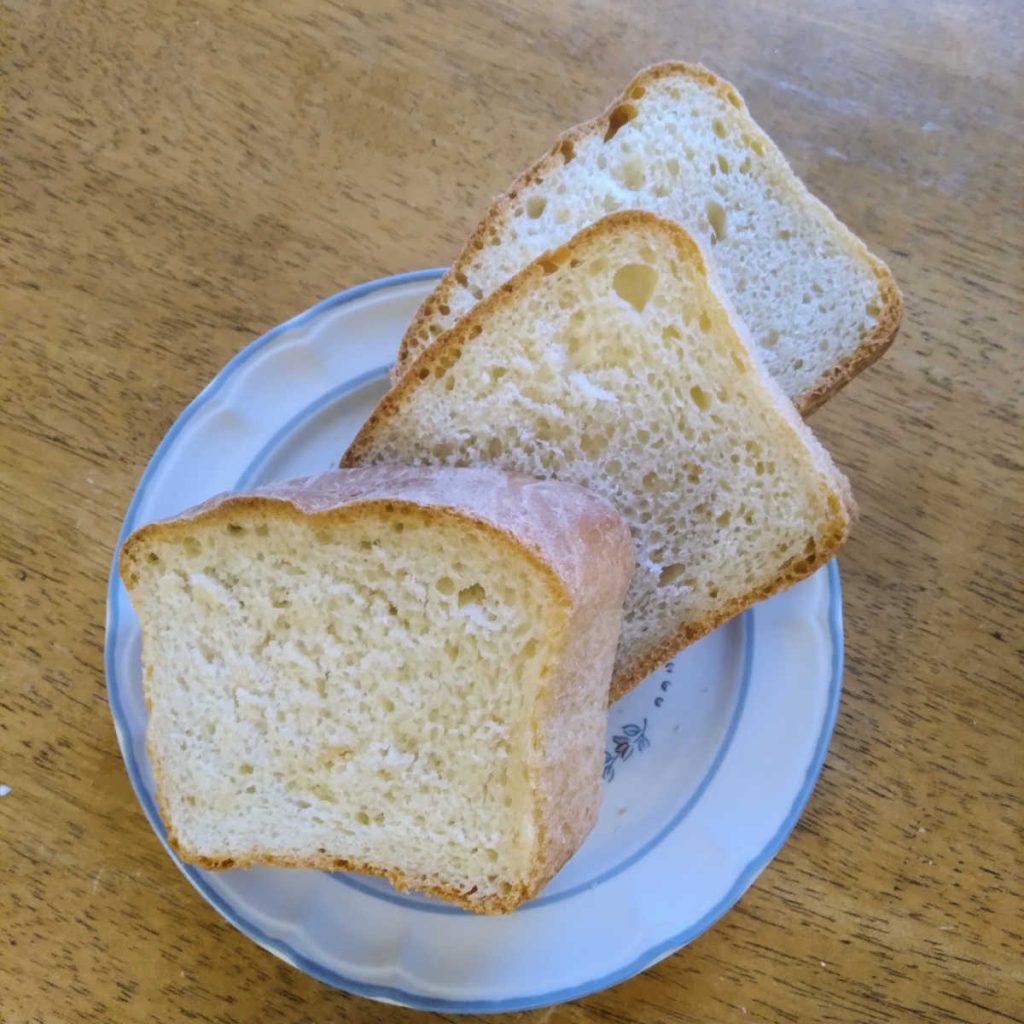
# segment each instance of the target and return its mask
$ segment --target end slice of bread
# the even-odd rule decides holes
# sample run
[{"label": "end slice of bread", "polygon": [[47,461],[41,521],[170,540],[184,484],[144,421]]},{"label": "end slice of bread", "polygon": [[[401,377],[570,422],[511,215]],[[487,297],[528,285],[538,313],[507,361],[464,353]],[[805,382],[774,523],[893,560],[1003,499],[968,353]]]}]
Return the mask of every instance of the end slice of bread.
[{"label": "end slice of bread", "polygon": [[680,227],[650,214],[636,211],[611,215],[538,260],[480,304],[428,349],[381,402],[347,451],[342,464],[489,465],[580,484],[609,499],[630,523],[638,558],[626,606],[611,693],[618,697],[685,645],[754,602],[811,573],[829,559],[846,537],[854,505],[846,481],[751,350],[711,277],[699,247]]},{"label": "end slice of bread", "polygon": [[369,872],[482,912],[505,912],[534,895],[576,849],[597,820],[610,673],[633,555],[627,526],[608,503],[577,487],[482,470],[374,468],[336,472],[210,502],[175,519],[141,528],[124,543],[119,568],[141,622],[149,749],[170,842],[184,859],[212,869],[264,864]]},{"label": "end slice of bread", "polygon": [[665,62],[642,71],[602,115],[563,134],[546,154],[494,202],[454,264],[422,306],[403,340],[394,376],[400,377],[426,345],[530,262],[610,212],[633,209],[649,210],[676,222],[704,244],[713,258],[722,288],[746,326],[764,364],[804,415],[810,412],[885,351],[896,334],[901,318],[901,298],[888,268],[803,185],[773,142],[752,118],[742,98],[730,84],[700,66]]}]

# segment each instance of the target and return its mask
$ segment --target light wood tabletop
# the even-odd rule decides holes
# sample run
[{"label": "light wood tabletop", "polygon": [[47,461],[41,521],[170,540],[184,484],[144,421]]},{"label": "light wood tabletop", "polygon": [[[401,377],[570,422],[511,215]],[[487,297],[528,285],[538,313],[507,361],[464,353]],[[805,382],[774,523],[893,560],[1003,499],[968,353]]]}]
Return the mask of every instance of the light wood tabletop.
[{"label": "light wood tabletop", "polygon": [[342,288],[386,274],[449,262],[489,200],[563,128],[600,111],[639,67],[667,58],[701,61],[731,80],[806,182],[891,266],[905,294],[904,328],[888,355],[812,417],[813,427],[852,479],[862,513],[842,558],[847,669],[836,731],[818,786],[789,842],[735,908],[704,936],[642,975],[571,1005],[519,1014],[521,1021],[1000,1022],[1024,1020],[1024,712],[1022,631],[1024,448],[1024,28],[1017,0],[721,1],[702,3],[525,0],[521,3],[299,0],[278,4],[175,0],[53,0],[7,4],[0,20],[4,72],[0,236],[0,1014],[3,1024],[177,1020],[214,1022],[411,1021],[422,1015],[337,992],[268,955],[217,915],[179,874],[145,821],[123,767],[107,705],[103,663],[105,590],[118,529],[145,462],[184,406],[230,357],[265,330]]}]

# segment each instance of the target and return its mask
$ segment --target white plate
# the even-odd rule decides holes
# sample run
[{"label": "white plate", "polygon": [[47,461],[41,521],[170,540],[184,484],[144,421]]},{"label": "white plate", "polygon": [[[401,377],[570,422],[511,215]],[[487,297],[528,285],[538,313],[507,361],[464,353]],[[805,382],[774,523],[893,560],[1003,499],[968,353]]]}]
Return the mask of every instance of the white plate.
[{"label": "white plate", "polygon": [[[538,899],[506,917],[477,916],[358,876],[263,868],[211,873],[174,861],[195,887],[225,918],[269,951],[329,984],[373,998],[435,1010],[481,1012],[525,1009],[580,997],[630,977],[694,939],[731,907],[783,844],[811,793],[828,745],[839,699],[842,649],[839,573],[835,564],[719,629],[654,674],[612,708],[607,742],[605,800],[597,829]],[[176,513],[216,492],[329,469],[386,388],[385,375],[405,326],[441,271],[422,271],[378,281],[341,293],[268,333],[236,356],[178,418],[146,468],[125,519],[120,539],[145,522]],[[106,663],[110,703],[128,773],[154,830],[166,844],[146,752],[137,621],[115,571],[109,586]]]}]

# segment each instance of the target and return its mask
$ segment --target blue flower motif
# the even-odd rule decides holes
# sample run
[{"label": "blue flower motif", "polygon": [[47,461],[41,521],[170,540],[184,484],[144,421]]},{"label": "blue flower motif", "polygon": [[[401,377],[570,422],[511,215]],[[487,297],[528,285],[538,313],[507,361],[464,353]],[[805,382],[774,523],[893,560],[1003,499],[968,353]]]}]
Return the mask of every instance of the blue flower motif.
[{"label": "blue flower motif", "polygon": [[615,763],[628,761],[634,754],[642,752],[650,747],[650,741],[646,735],[648,721],[645,717],[641,725],[631,723],[623,726],[621,734],[612,737],[613,751],[605,750],[603,777],[606,782],[611,782],[615,776]]},{"label": "blue flower motif", "polygon": [[605,753],[603,773],[603,778],[605,782],[610,782],[615,778],[614,764],[617,758],[614,754],[606,750]]}]

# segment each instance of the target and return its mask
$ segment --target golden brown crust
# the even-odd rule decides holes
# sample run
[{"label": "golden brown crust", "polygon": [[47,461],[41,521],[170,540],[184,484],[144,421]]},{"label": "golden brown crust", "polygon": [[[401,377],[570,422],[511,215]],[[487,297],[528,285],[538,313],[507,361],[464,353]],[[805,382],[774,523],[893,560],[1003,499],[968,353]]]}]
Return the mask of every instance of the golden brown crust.
[{"label": "golden brown crust", "polygon": [[709,633],[718,626],[763,600],[811,575],[831,559],[846,540],[856,511],[852,497],[848,492],[842,495],[841,503],[829,525],[822,544],[816,547],[814,555],[793,561],[771,582],[728,602],[713,615],[694,623],[689,623],[649,652],[625,673],[613,679],[611,690],[611,703],[623,696],[659,667],[669,661],[681,650]]},{"label": "golden brown crust", "polygon": [[[576,141],[585,136],[607,132],[615,113],[624,103],[641,98],[646,85],[661,78],[683,75],[704,83],[744,114],[749,122],[748,129],[777,152],[777,147],[749,113],[743,100],[733,85],[701,65],[670,61],[653,65],[641,70],[601,114],[562,133],[542,157],[518,176],[506,192],[495,199],[452,265],[421,305],[402,339],[392,377],[396,384],[419,356],[424,345],[431,346],[430,336],[440,337],[443,332],[436,332],[435,318],[447,304],[457,278],[496,234],[496,229],[522,189],[541,180],[547,171],[569,160]],[[900,325],[902,314],[900,294],[890,271],[822,202],[809,191],[779,151],[779,156],[803,195],[822,211],[835,226],[851,240],[872,265],[879,280],[883,306],[875,328],[852,353],[830,368],[813,387],[792,400],[802,415],[808,416],[863,370],[877,360],[893,342]]]},{"label": "golden brown crust", "polygon": [[311,856],[300,855],[288,856],[277,855],[268,851],[258,852],[247,858],[228,856],[206,856],[183,846],[168,827],[168,843],[182,860],[206,870],[225,870],[263,866],[360,873],[387,879],[398,891],[413,891],[452,903],[474,912],[488,914],[507,914],[537,893],[528,885],[510,886],[505,895],[491,895],[475,900],[473,890],[466,891],[435,884],[431,879],[409,876],[399,871],[331,855],[325,849]]},{"label": "golden brown crust", "polygon": [[837,392],[885,353],[895,339],[902,322],[902,296],[888,266],[882,261],[869,253],[879,284],[879,291],[884,303],[875,328],[860,344],[855,351],[833,366],[822,376],[814,387],[795,398],[794,403],[804,418],[814,412]]}]

